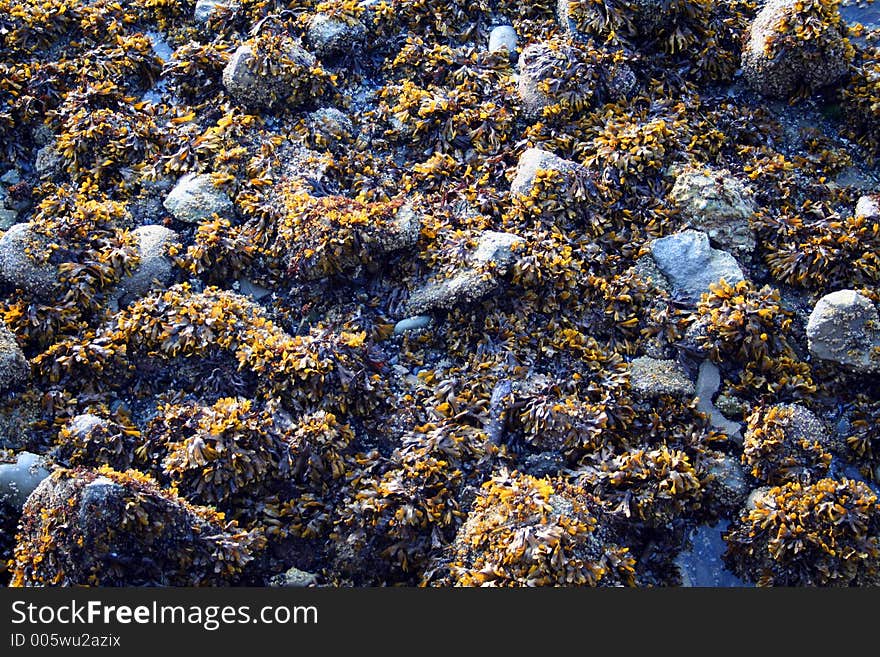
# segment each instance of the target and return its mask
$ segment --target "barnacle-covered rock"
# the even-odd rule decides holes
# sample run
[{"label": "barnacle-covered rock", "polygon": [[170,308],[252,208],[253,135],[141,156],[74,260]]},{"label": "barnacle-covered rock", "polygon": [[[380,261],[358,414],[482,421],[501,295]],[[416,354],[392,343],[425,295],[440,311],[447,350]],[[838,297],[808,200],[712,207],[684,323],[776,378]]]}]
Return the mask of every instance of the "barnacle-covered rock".
[{"label": "barnacle-covered rock", "polygon": [[210,218],[215,214],[223,216],[233,212],[233,205],[227,194],[221,189],[216,186],[211,176],[207,174],[187,174],[180,179],[163,202],[164,206],[177,220],[188,223],[197,223]]},{"label": "barnacle-covered rock", "polygon": [[350,16],[338,15],[329,15],[325,13],[317,13],[309,21],[307,31],[307,40],[316,55],[322,57],[349,53],[355,48],[363,44],[366,37],[366,29],[363,23]]},{"label": "barnacle-covered rock", "polygon": [[751,189],[725,170],[707,170],[690,168],[679,173],[669,196],[693,228],[705,232],[712,243],[724,250],[746,254],[751,253],[755,247],[755,236],[748,221],[756,209]]},{"label": "barnacle-covered rock", "polygon": [[41,147],[36,153],[35,162],[34,166],[37,173],[41,178],[50,179],[59,174],[62,170],[64,166],[64,159],[58,148],[57,141],[53,141]]},{"label": "barnacle-covered rock", "polygon": [[578,197],[580,189],[590,177],[589,170],[575,162],[561,158],[550,152],[539,148],[529,148],[523,152],[519,159],[510,187],[511,194],[520,195],[528,195],[532,193],[539,178],[548,174],[553,176],[555,184],[555,191],[562,196]]},{"label": "barnacle-covered rock", "polygon": [[115,293],[119,304],[124,306],[147,293],[154,285],[165,286],[173,279],[173,265],[168,253],[168,247],[177,241],[178,237],[176,232],[164,226],[158,225],[147,225],[139,227],[132,231],[138,250],[138,264],[129,275],[120,280]]},{"label": "barnacle-covered rock", "polygon": [[712,460],[707,469],[708,475],[708,481],[705,486],[706,496],[724,515],[741,509],[750,491],[750,486],[739,457],[722,454]]},{"label": "barnacle-covered rock", "polygon": [[640,357],[630,362],[630,384],[635,394],[645,398],[651,398],[666,395],[678,397],[688,397],[694,395],[694,385],[680,364],[673,360],[659,360],[648,357]]},{"label": "barnacle-covered rock", "polygon": [[855,209],[855,215],[859,217],[865,217],[875,219],[880,219],[880,194],[870,194],[859,197]]},{"label": "barnacle-covered rock", "polygon": [[619,586],[635,584],[635,561],[628,550],[615,542],[613,533],[604,526],[598,500],[582,489],[559,480],[540,479],[514,471],[502,471],[483,485],[453,544],[453,560],[449,567],[449,583],[458,586]]},{"label": "barnacle-covered rock", "polygon": [[58,282],[56,266],[45,261],[49,255],[49,239],[35,231],[33,223],[29,222],[14,225],[0,237],[0,280],[22,289],[31,294],[48,296]]},{"label": "barnacle-covered rock", "polygon": [[819,300],[811,313],[806,327],[809,349],[813,357],[833,362],[859,372],[875,372],[880,370],[880,317],[874,304],[865,296],[854,290],[839,290],[826,295]]},{"label": "barnacle-covered rock", "polygon": [[798,404],[789,404],[757,409],[749,416],[744,439],[743,463],[751,468],[751,474],[764,484],[779,485],[789,481],[798,481],[805,483],[819,479],[827,473],[831,461],[830,446],[830,437],[819,419],[809,410]]},{"label": "barnacle-covered rock", "polygon": [[267,33],[242,44],[233,54],[223,71],[222,80],[226,89],[233,98],[247,107],[278,109],[298,106],[322,94],[330,78],[313,55],[291,38]]},{"label": "barnacle-covered rock", "polygon": [[504,275],[516,258],[516,251],[524,242],[523,238],[512,234],[487,231],[480,235],[476,247],[459,270],[437,281],[430,282],[412,293],[406,306],[407,315],[419,315],[434,309],[448,310],[458,304],[474,301],[491,293],[499,285],[499,277]]},{"label": "barnacle-covered rock", "polygon": [[348,115],[336,108],[326,107],[317,110],[308,115],[308,121],[313,137],[318,145],[329,148],[349,142],[355,134],[354,125]]},{"label": "barnacle-covered rock", "polygon": [[25,503],[13,565],[13,586],[68,585],[127,586],[160,585],[185,586],[230,584],[238,581],[244,567],[266,542],[258,532],[244,532],[211,509],[192,505],[172,493],[159,488],[155,481],[134,471],[120,472],[105,467],[97,470],[80,469],[58,470],[40,484]]},{"label": "barnacle-covered rock", "polygon": [[769,0],[759,13],[749,30],[742,56],[743,73],[748,84],[757,91],[768,96],[788,97],[801,88],[811,91],[836,82],[846,74],[853,56],[853,49],[847,38],[847,28],[839,13],[840,0]]},{"label": "barnacle-covered rock", "polygon": [[13,333],[0,320],[0,393],[10,388],[15,387],[26,381],[30,373],[30,368],[27,360]]},{"label": "barnacle-covered rock", "polygon": [[728,545],[724,558],[734,572],[763,586],[875,586],[880,584],[880,507],[876,494],[864,483],[847,479],[839,480],[826,478],[809,485],[794,482],[762,491],[741,513],[724,537]]},{"label": "barnacle-covered rock", "polygon": [[651,244],[651,254],[657,265],[673,287],[674,291],[688,301],[696,303],[702,294],[708,292],[711,285],[723,280],[730,284],[735,284],[745,279],[743,273],[735,258],[727,252],[712,248],[709,243],[709,236],[703,232],[689,229],[678,233],[655,240]]}]

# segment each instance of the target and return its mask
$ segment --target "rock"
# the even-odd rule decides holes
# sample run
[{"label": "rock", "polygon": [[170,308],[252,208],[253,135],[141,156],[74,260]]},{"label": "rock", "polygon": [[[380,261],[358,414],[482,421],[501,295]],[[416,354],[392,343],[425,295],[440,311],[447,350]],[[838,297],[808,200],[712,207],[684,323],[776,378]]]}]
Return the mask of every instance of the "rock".
[{"label": "rock", "polygon": [[560,174],[565,187],[572,187],[577,176],[587,177],[590,170],[575,162],[561,158],[550,152],[536,148],[529,148],[520,156],[510,188],[511,194],[527,195],[532,192],[538,171],[552,171]]},{"label": "rock", "polygon": [[518,37],[514,28],[508,24],[494,27],[490,34],[488,45],[489,52],[497,52],[503,49],[507,50],[511,57],[516,55],[518,43]]},{"label": "rock", "polygon": [[[746,36],[742,56],[742,69],[747,84],[757,92],[773,97],[788,98],[802,86],[811,91],[836,82],[846,74],[854,52],[847,39],[847,27],[840,18],[837,7],[831,3],[803,3],[798,0],[768,0],[753,22]],[[801,33],[795,34],[798,26],[809,24]]]},{"label": "rock", "polygon": [[487,231],[481,235],[475,248],[460,270],[445,279],[429,283],[412,293],[406,307],[407,315],[420,315],[435,309],[449,309],[460,303],[475,301],[487,295],[498,286],[499,278],[504,275],[514,260],[514,250],[517,245],[524,243],[522,238],[510,234]]},{"label": "rock", "polygon": [[57,147],[57,142],[53,139],[37,151],[34,166],[37,174],[43,179],[50,179],[60,174],[64,167],[64,159]]},{"label": "rock", "polygon": [[173,280],[173,264],[165,248],[178,240],[178,233],[161,225],[149,225],[139,227],[132,231],[132,236],[136,238],[140,258],[137,266],[131,274],[121,280],[114,295],[119,306],[123,307],[143,296],[154,287],[164,287]]},{"label": "rock", "polygon": [[[256,109],[284,104],[297,100],[308,81],[305,76],[301,79],[292,79],[289,74],[274,76],[262,75],[257,71],[253,48],[249,43],[244,43],[235,51],[223,71],[222,80],[225,88],[233,98],[249,108]],[[291,40],[284,47],[285,63],[293,69],[306,73],[316,65],[316,58]]]},{"label": "rock", "polygon": [[3,198],[0,195],[0,231],[3,231],[7,230],[17,223],[20,214],[17,211],[2,207]]},{"label": "rock", "polygon": [[13,333],[0,320],[0,393],[27,381],[30,374],[30,366]]},{"label": "rock", "polygon": [[698,399],[697,409],[708,416],[712,428],[738,441],[742,441],[741,427],[738,423],[728,420],[714,405],[712,399],[719,388],[721,383],[720,371],[716,365],[707,359],[702,362],[699,369],[696,385],[696,395]]},{"label": "rock", "polygon": [[[604,84],[592,79],[592,75],[583,75],[577,72],[583,67],[600,66],[582,46],[565,40],[533,43],[523,48],[517,61],[519,74],[518,83],[518,90],[524,115],[528,118],[540,118],[547,107],[557,104],[567,96],[576,95],[586,102],[598,96],[602,96],[607,89]],[[558,96],[550,95],[540,88],[545,80],[557,80],[560,75],[565,81],[565,91]]]},{"label": "rock", "polygon": [[630,384],[635,394],[643,398],[653,398],[668,395],[680,398],[694,396],[694,385],[687,375],[684,369],[676,360],[659,360],[647,357],[640,357],[632,361],[629,366],[630,372]]},{"label": "rock", "polygon": [[214,12],[219,9],[228,9],[235,12],[239,7],[238,3],[234,2],[219,0],[198,0],[195,5],[194,16],[195,22],[203,24],[208,22]]},{"label": "rock", "polygon": [[723,508],[734,511],[742,507],[750,491],[745,471],[738,457],[723,454],[712,462],[707,471],[711,477],[708,487],[711,492],[711,498],[719,503]]},{"label": "rock", "polygon": [[43,456],[25,451],[18,453],[14,463],[0,463],[0,509],[4,509],[8,512],[13,510],[19,513],[28,497],[45,478],[49,476],[50,472],[45,466],[45,462]]},{"label": "rock", "polygon": [[[650,36],[662,23],[667,17],[671,8],[668,0],[628,0],[625,5],[611,8],[604,3],[580,0],[557,0],[557,17],[560,27],[570,34],[583,37],[585,33],[577,26],[588,22],[598,25],[610,25],[607,11],[617,11],[626,12],[627,18],[631,21],[637,35]],[[583,17],[579,19],[576,12],[583,12]]]},{"label": "rock", "polygon": [[748,222],[756,209],[751,190],[726,170],[708,171],[689,168],[681,172],[676,179],[670,197],[680,210],[683,217],[689,220],[692,227],[706,233],[712,243],[722,249],[743,254],[751,253],[756,245],[755,235]]},{"label": "rock", "polygon": [[875,218],[880,218],[880,194],[872,194],[862,196],[858,199],[855,210],[855,215],[857,216]]},{"label": "rock", "polygon": [[285,572],[274,576],[269,580],[268,585],[272,587],[313,587],[317,585],[317,576],[312,573],[306,572],[294,567],[292,567]]},{"label": "rock", "polygon": [[412,331],[426,328],[433,323],[433,319],[429,316],[423,315],[419,315],[401,320],[396,323],[393,330],[395,335],[403,334]]},{"label": "rock", "polygon": [[366,27],[360,22],[351,18],[331,16],[323,13],[317,13],[309,22],[307,30],[307,41],[317,56],[322,57],[345,54],[357,46],[363,44],[366,37]]},{"label": "rock", "polygon": [[251,297],[253,300],[258,301],[273,293],[271,291],[245,278],[241,278],[238,280],[239,286],[239,290],[241,294]]},{"label": "rock", "polygon": [[325,142],[328,147],[349,141],[354,134],[354,127],[352,122],[346,114],[336,108],[329,107],[319,109],[308,116],[309,126],[315,135]]},{"label": "rock", "polygon": [[868,298],[853,290],[840,290],[826,295],[819,300],[810,315],[806,327],[809,351],[814,358],[833,362],[859,372],[880,372],[880,318],[874,305]]},{"label": "rock", "polygon": [[0,177],[0,183],[6,186],[12,186],[17,184],[21,182],[22,180],[21,176],[18,170],[13,168],[9,170]]},{"label": "rock", "polygon": [[30,585],[165,586],[222,585],[236,582],[244,566],[266,542],[254,532],[241,532],[234,523],[230,524],[212,509],[191,505],[173,493],[162,489],[149,477],[104,468],[99,471],[76,468],[57,470],[39,484],[24,504],[18,543],[12,565],[14,586]]},{"label": "rock", "polygon": [[14,224],[0,239],[0,280],[39,296],[48,296],[57,283],[57,269],[53,264],[35,262],[30,255],[38,257],[48,253],[49,245],[48,239],[33,230],[33,224],[29,223]]},{"label": "rock", "polygon": [[723,280],[732,285],[745,279],[738,262],[727,252],[711,248],[706,233],[693,230],[686,230],[669,236],[654,240],[651,244],[651,255],[664,276],[668,279],[675,292],[681,295],[683,299],[692,303],[698,302],[701,294],[709,292],[709,285]]},{"label": "rock", "polygon": [[199,223],[217,214],[221,216],[231,214],[234,210],[233,204],[225,192],[217,188],[208,174],[191,174],[182,177],[166,198],[163,205],[177,220],[189,223]]}]

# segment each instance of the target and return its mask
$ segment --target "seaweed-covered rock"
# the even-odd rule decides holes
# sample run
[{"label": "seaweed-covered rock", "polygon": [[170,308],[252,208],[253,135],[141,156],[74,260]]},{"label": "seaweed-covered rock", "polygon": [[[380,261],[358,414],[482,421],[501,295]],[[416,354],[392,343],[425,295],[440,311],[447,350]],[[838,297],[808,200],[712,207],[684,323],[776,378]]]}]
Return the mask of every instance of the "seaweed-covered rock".
[{"label": "seaweed-covered rock", "polygon": [[810,353],[816,358],[833,362],[860,372],[874,372],[880,369],[880,317],[875,306],[867,297],[853,290],[840,290],[826,295],[819,300],[810,315],[806,329]]},{"label": "seaweed-covered rock", "polygon": [[825,478],[809,486],[793,481],[780,487],[761,490],[744,509],[724,537],[728,545],[724,559],[738,575],[756,582],[760,586],[875,586],[880,584],[880,507],[876,494],[863,482]]},{"label": "seaweed-covered rock", "polygon": [[29,293],[41,296],[49,295],[57,283],[57,269],[52,263],[42,261],[49,256],[49,241],[35,231],[32,223],[21,223],[13,226],[0,238],[0,280],[20,288]]},{"label": "seaweed-covered rock", "polygon": [[584,490],[558,480],[540,479],[517,472],[502,471],[483,486],[453,544],[454,554],[450,570],[451,583],[458,586],[499,586],[510,587],[560,585],[569,586],[608,586],[633,585],[635,580],[635,561],[626,548],[616,544],[600,521],[599,501]]},{"label": "seaweed-covered rock", "polygon": [[562,188],[563,194],[570,194],[576,191],[580,179],[588,178],[589,173],[587,169],[578,163],[561,158],[550,152],[539,148],[529,148],[520,156],[510,188],[511,194],[526,195],[531,193],[540,175],[547,172],[558,178],[558,183]]},{"label": "seaweed-covered rock", "polygon": [[847,28],[839,13],[840,0],[769,0],[760,11],[748,32],[742,56],[742,68],[747,83],[755,90],[768,96],[787,98],[800,88],[810,91],[836,82],[846,74],[853,56],[853,49],[847,38]]},{"label": "seaweed-covered rock", "polygon": [[116,296],[120,305],[126,305],[147,293],[155,285],[163,286],[169,283],[173,277],[173,267],[171,259],[167,252],[167,247],[177,241],[178,236],[175,231],[160,225],[148,225],[137,228],[132,232],[137,244],[139,260],[136,268],[127,276],[120,281],[116,291]]},{"label": "seaweed-covered rock", "polygon": [[[181,178],[165,199],[163,205],[177,220],[188,223],[197,223],[210,218],[215,214],[222,215],[233,212],[233,205],[226,193],[215,185],[210,175],[206,174],[187,174]],[[153,231],[152,236],[155,237],[159,235]]]},{"label": "seaweed-covered rock", "polygon": [[709,243],[709,236],[703,232],[689,229],[669,236],[654,240],[651,244],[651,254],[657,265],[673,287],[674,291],[692,303],[698,302],[702,294],[709,292],[710,286],[723,280],[729,284],[734,284],[745,279],[743,273],[735,258],[727,252],[712,248]]},{"label": "seaweed-covered rock", "polygon": [[265,544],[258,532],[244,532],[210,508],[193,506],[170,492],[163,490],[150,478],[132,471],[118,472],[109,468],[58,470],[40,484],[25,503],[12,569],[14,586],[67,585],[124,586],[162,585],[185,586],[230,584],[238,581],[244,567]]},{"label": "seaweed-covered rock", "polygon": [[30,373],[30,366],[15,337],[2,321],[0,321],[0,392],[16,386],[26,381]]},{"label": "seaweed-covered rock", "polygon": [[750,189],[726,170],[712,171],[697,169],[686,169],[677,176],[670,197],[693,228],[705,232],[711,241],[720,248],[739,253],[751,253],[755,247],[755,236],[748,222],[756,208]]},{"label": "seaweed-covered rock", "polygon": [[344,16],[333,16],[323,13],[317,13],[309,20],[307,31],[307,39],[310,46],[318,57],[344,54],[363,44],[366,37],[366,28],[362,23],[352,17]]},{"label": "seaweed-covered rock", "polygon": [[238,9],[240,5],[234,0],[197,0],[195,5],[193,17],[196,23],[207,23],[217,9],[228,9],[233,10]]},{"label": "seaweed-covered rock", "polygon": [[680,364],[673,360],[659,360],[648,357],[640,357],[630,362],[630,384],[634,392],[645,399],[667,395],[678,397],[686,397],[694,395],[694,385]]}]

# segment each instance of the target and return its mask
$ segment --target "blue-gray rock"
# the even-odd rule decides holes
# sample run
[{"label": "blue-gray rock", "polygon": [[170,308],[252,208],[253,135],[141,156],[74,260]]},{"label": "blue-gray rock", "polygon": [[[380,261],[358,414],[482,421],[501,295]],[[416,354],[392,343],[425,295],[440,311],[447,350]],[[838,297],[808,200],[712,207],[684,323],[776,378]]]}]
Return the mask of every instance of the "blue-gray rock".
[{"label": "blue-gray rock", "polygon": [[518,37],[516,32],[512,26],[508,25],[502,25],[496,27],[491,31],[489,39],[488,48],[489,52],[497,52],[505,48],[512,57],[517,53]]},{"label": "blue-gray rock", "polygon": [[717,366],[707,359],[701,363],[698,374],[695,389],[698,400],[697,409],[708,416],[712,428],[740,442],[742,441],[741,427],[739,423],[727,419],[713,403],[713,397],[720,387],[721,381],[720,372]]},{"label": "blue-gray rock", "polygon": [[727,252],[715,249],[710,246],[708,236],[703,232],[692,230],[686,230],[675,234],[655,240],[651,243],[651,254],[658,267],[677,293],[686,300],[695,303],[699,301],[702,294],[709,292],[709,286],[723,280],[732,285],[745,279],[737,260]]},{"label": "blue-gray rock", "polygon": [[190,173],[182,177],[166,198],[163,205],[177,220],[189,223],[197,223],[210,218],[215,214],[222,216],[233,212],[233,204],[225,192],[215,186],[209,174],[194,174]]}]

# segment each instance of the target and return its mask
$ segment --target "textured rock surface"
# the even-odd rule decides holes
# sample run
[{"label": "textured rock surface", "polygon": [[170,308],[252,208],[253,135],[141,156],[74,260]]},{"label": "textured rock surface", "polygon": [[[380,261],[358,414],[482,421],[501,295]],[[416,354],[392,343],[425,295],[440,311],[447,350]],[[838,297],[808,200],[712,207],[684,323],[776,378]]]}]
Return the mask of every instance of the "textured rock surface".
[{"label": "textured rock surface", "polygon": [[309,21],[307,36],[309,45],[316,55],[320,57],[343,54],[362,44],[366,36],[366,29],[363,24],[355,20],[348,20],[319,13]]},{"label": "textured rock surface", "polygon": [[860,372],[871,372],[880,371],[880,320],[877,309],[869,299],[853,290],[840,290],[824,296],[817,303],[809,317],[806,329],[810,353],[813,357],[833,362]]},{"label": "textured rock surface", "polygon": [[548,151],[537,148],[529,148],[520,156],[510,188],[511,194],[521,194],[526,195],[531,192],[535,182],[536,176],[539,171],[551,171],[561,173],[564,185],[569,185],[573,182],[576,175],[586,176],[588,172],[586,168],[573,161],[563,159]]},{"label": "textured rock surface", "polygon": [[749,219],[756,209],[750,189],[726,170],[713,171],[709,170],[688,169],[681,172],[676,179],[670,197],[693,228],[706,233],[712,243],[722,249],[737,253],[750,254],[756,246],[755,236],[749,224]]},{"label": "textured rock surface", "polygon": [[166,247],[177,240],[178,236],[176,232],[163,226],[157,225],[147,225],[135,229],[132,233],[137,242],[139,255],[138,265],[130,275],[120,281],[115,296],[119,304],[123,306],[128,304],[145,294],[156,285],[161,287],[169,283],[173,277],[172,263],[166,252]]},{"label": "textured rock surface", "polygon": [[225,192],[217,188],[208,174],[188,174],[181,178],[166,198],[163,205],[177,220],[189,223],[197,223],[210,218],[216,213],[221,216],[233,212],[233,204]]},{"label": "textured rock surface", "polygon": [[48,253],[49,242],[46,238],[36,233],[29,222],[13,225],[0,239],[0,280],[20,288],[28,292],[42,296],[47,294],[54,288],[57,281],[57,269],[54,265],[37,263],[28,255],[28,251],[38,258]]},{"label": "textured rock surface", "polygon": [[[256,71],[256,63],[252,46],[245,42],[235,51],[223,71],[222,80],[225,88],[236,100],[251,108],[269,107],[284,102],[297,91],[296,81],[260,74]],[[285,56],[289,62],[303,70],[311,69],[316,63],[315,56],[295,44],[288,44]]]},{"label": "textured rock surface", "polygon": [[679,233],[655,240],[651,244],[651,255],[664,276],[668,279],[674,290],[685,299],[694,303],[699,301],[701,294],[709,292],[709,286],[723,279],[731,285],[745,279],[743,273],[735,258],[728,253],[711,247],[706,233],[693,230],[686,230]]},{"label": "textured rock surface", "polygon": [[688,377],[682,366],[674,360],[662,360],[646,357],[640,357],[630,362],[630,383],[634,392],[641,397],[650,398],[666,395],[678,397],[685,397],[694,395],[694,384]]},{"label": "textured rock surface", "polygon": [[0,320],[0,392],[16,386],[26,381],[30,373],[30,368],[27,360],[11,331]]},{"label": "textured rock surface", "polygon": [[512,26],[508,25],[502,25],[496,27],[491,31],[488,44],[488,50],[491,52],[497,52],[505,48],[512,57],[517,53],[518,39],[516,32]]}]

